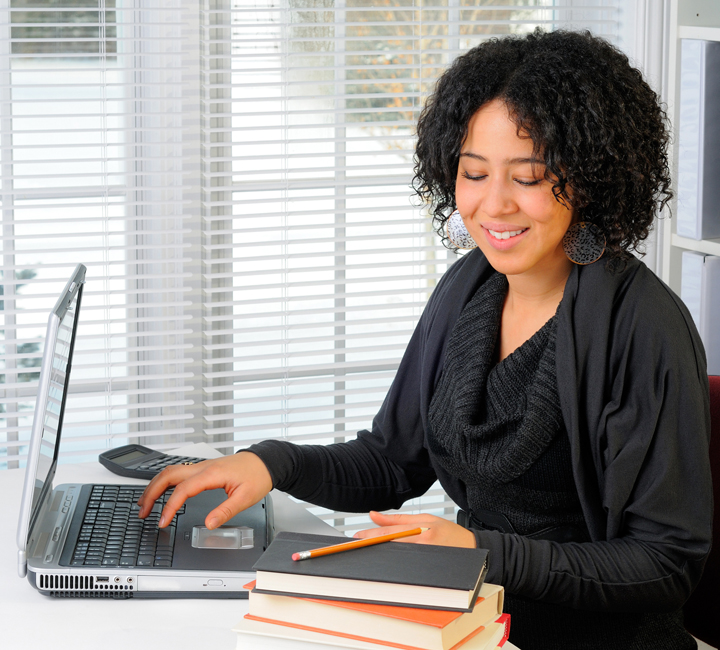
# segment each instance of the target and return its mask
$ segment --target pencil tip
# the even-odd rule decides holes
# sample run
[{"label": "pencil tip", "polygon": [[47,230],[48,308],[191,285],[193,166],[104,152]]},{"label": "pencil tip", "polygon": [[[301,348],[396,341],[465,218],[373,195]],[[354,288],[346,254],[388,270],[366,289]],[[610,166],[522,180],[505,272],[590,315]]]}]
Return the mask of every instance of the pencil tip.
[{"label": "pencil tip", "polygon": [[422,533],[423,533],[429,530],[429,528],[427,527],[422,527],[420,528],[421,532]]}]

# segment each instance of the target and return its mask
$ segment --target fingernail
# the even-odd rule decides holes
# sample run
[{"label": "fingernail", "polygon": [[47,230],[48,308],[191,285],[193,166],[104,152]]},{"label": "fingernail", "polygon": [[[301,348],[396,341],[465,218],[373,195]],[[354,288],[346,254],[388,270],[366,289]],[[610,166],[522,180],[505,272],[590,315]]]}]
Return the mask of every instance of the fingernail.
[{"label": "fingernail", "polygon": [[165,515],[161,516],[159,523],[159,527],[161,528],[165,526],[166,519]]},{"label": "fingernail", "polygon": [[219,524],[219,519],[217,518],[212,518],[207,522],[208,526],[209,529],[213,529],[217,527]]}]

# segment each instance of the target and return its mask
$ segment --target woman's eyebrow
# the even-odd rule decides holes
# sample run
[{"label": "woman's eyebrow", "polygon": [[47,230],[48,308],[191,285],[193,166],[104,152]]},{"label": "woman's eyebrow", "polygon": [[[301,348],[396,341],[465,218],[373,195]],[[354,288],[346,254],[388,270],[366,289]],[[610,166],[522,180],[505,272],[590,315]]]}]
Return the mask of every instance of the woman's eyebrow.
[{"label": "woman's eyebrow", "polygon": [[[532,157],[528,158],[520,158],[506,159],[503,164],[523,164],[544,165],[544,161],[541,159]],[[464,156],[478,160],[482,162],[488,162],[484,156],[470,152],[461,152],[460,157]]]}]

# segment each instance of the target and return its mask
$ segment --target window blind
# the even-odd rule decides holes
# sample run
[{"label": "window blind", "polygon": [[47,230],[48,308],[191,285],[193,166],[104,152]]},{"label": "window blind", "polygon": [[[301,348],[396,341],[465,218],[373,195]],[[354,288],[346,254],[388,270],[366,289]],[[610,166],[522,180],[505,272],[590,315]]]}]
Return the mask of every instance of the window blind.
[{"label": "window blind", "polygon": [[183,83],[182,32],[177,3],[121,3],[74,0],[11,0],[0,8],[2,26],[0,83],[2,251],[2,368],[0,378],[0,452],[5,467],[22,465],[27,449],[47,316],[73,268],[81,261],[88,269],[63,435],[63,460],[88,460],[107,447],[137,439],[164,444],[191,434],[191,345],[185,338],[192,330],[187,265],[191,254],[189,214],[185,213],[182,92]]},{"label": "window blind", "polygon": [[[618,15],[611,3],[494,2],[382,0],[229,0],[207,4],[203,12],[204,63],[203,118],[203,220],[205,232],[205,433],[213,445],[226,450],[268,438],[322,444],[354,438],[358,429],[368,428],[385,395],[408,340],[432,290],[455,256],[443,249],[423,208],[413,202],[409,188],[413,172],[414,128],[424,101],[438,76],[456,56],[489,37],[566,26],[586,28],[616,38]],[[428,495],[405,506],[450,515],[454,509],[438,485]],[[344,530],[364,525],[365,517],[318,511]]]},{"label": "window blind", "polygon": [[[411,197],[415,122],[438,75],[458,55],[491,36],[562,27],[587,28],[617,42],[620,32],[619,1],[595,1],[335,0],[0,0],[0,205],[2,212],[0,418],[0,467],[21,467],[26,456],[47,313],[77,261],[88,268],[60,462],[92,460],[104,449],[135,441],[164,450],[189,441],[205,441],[227,454],[266,437],[315,444],[344,440],[370,426],[428,297],[455,256],[442,248],[425,212]],[[405,508],[450,515],[454,507],[437,486]],[[363,526],[364,517],[316,511],[346,529]]]}]

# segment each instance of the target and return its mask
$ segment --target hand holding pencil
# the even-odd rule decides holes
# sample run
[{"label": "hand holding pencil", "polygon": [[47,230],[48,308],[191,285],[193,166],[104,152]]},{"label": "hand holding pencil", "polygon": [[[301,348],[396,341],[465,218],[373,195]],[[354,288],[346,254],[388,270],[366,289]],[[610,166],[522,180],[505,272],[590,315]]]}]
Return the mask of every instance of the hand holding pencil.
[{"label": "hand holding pencil", "polygon": [[[370,511],[370,519],[381,527],[357,532],[355,536],[361,538],[349,542],[303,552],[303,558],[300,553],[293,554],[293,560],[297,561],[313,557],[340,552],[396,539],[409,542],[414,542],[433,545],[475,548],[476,542],[475,535],[470,531],[446,519],[430,515],[383,514],[375,511]],[[416,528],[406,529],[408,525],[414,525]]]},{"label": "hand holding pencil", "polygon": [[371,520],[380,527],[360,531],[355,534],[355,538],[371,538],[377,536],[417,527],[425,527],[429,529],[422,534],[401,539],[399,543],[415,543],[428,545],[449,546],[472,548],[477,546],[476,538],[473,532],[447,519],[428,514],[388,514],[373,511],[369,513]]}]

